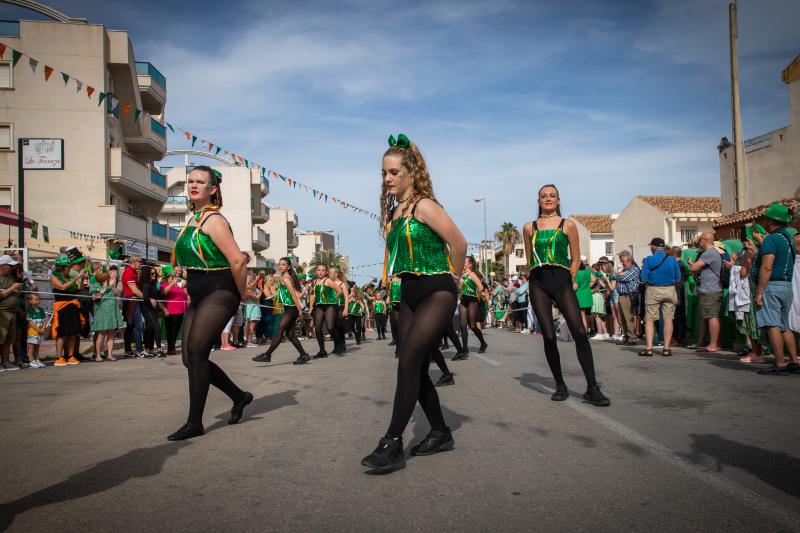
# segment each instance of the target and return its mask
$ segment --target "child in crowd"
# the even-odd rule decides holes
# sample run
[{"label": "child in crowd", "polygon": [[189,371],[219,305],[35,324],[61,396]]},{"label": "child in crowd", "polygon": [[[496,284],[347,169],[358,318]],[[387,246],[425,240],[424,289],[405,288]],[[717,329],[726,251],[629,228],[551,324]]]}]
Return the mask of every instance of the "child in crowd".
[{"label": "child in crowd", "polygon": [[39,359],[39,349],[43,341],[45,326],[45,312],[39,305],[40,301],[40,297],[37,293],[32,293],[27,295],[27,353],[31,368],[42,368],[46,366]]}]

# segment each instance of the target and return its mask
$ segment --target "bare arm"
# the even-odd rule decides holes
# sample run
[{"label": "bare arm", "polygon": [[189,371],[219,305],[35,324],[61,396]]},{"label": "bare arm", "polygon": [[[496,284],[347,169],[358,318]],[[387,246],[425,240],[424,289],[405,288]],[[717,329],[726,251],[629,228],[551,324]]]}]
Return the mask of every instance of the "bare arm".
[{"label": "bare arm", "polygon": [[282,283],[286,286],[290,293],[297,309],[302,316],[302,307],[299,296],[297,292],[291,277],[289,275],[285,275],[282,279]]},{"label": "bare arm", "polygon": [[206,220],[202,230],[208,234],[229,262],[234,280],[242,298],[246,297],[246,264],[240,249],[233,236],[229,225],[226,219],[222,216],[206,215]]},{"label": "bare arm", "polygon": [[454,270],[453,274],[460,276],[461,274],[466,257],[467,246],[465,238],[453,221],[440,205],[432,200],[426,198],[419,201],[416,213],[417,218],[432,228],[446,243],[450,252],[450,259]]},{"label": "bare arm", "polygon": [[579,239],[576,226],[571,220],[565,220],[564,225],[564,234],[568,237],[570,257],[570,271],[574,280],[580,266],[580,248]]},{"label": "bare arm", "polygon": [[469,278],[475,283],[477,288],[476,291],[478,295],[482,294],[484,290],[484,287],[479,277],[473,272],[469,273]]},{"label": "bare arm", "polygon": [[770,279],[775,259],[775,255],[771,254],[761,256],[761,264],[758,281],[757,292],[755,301],[757,306],[760,307],[763,305],[763,293]]},{"label": "bare arm", "polygon": [[690,271],[691,274],[696,275],[706,266],[706,264],[703,260],[699,259],[698,260],[691,262],[691,266]]},{"label": "bare arm", "polygon": [[523,243],[525,252],[526,262],[530,266],[531,248],[531,241],[532,227],[533,223],[528,221],[523,227]]},{"label": "bare arm", "polygon": [[54,275],[51,278],[51,283],[52,287],[58,290],[67,290],[71,286],[75,285],[79,281],[82,279],[82,276],[75,277],[66,282],[63,282]]}]

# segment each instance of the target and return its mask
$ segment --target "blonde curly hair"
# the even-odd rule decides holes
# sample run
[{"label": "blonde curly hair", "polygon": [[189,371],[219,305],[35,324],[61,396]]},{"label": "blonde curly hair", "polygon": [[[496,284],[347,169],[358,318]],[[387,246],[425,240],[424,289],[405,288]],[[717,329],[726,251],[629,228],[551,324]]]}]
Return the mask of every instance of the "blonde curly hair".
[{"label": "blonde curly hair", "polygon": [[[383,157],[392,156],[400,156],[402,160],[402,165],[410,174],[412,191],[410,201],[411,205],[424,198],[428,198],[438,203],[433,190],[428,169],[424,158],[415,143],[411,142],[409,147],[405,148],[396,145],[391,147],[384,153]],[[386,233],[388,224],[390,223],[397,200],[394,196],[388,192],[385,181],[382,181],[380,203],[381,207],[380,226],[380,233],[384,238]]]}]

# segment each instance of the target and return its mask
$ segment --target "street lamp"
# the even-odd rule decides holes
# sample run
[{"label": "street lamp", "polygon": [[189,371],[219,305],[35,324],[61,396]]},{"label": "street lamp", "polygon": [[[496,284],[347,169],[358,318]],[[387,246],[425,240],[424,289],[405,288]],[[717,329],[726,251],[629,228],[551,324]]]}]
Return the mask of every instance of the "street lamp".
[{"label": "street lamp", "polygon": [[[486,200],[486,196],[478,198],[474,198],[474,202],[478,203],[483,202],[484,220],[484,239],[482,243],[484,248],[487,244],[488,240],[487,231],[487,221]],[[484,272],[488,274],[488,260],[484,249],[483,257],[484,263]]]}]

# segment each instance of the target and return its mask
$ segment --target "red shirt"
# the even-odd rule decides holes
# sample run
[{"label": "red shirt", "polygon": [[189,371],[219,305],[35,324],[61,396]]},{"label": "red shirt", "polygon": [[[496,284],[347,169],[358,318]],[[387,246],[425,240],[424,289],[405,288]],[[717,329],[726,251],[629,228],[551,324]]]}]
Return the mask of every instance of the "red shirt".
[{"label": "red shirt", "polygon": [[135,296],[129,287],[128,282],[134,282],[138,288],[138,286],[136,269],[129,265],[124,270],[122,276],[123,293],[123,297],[128,298]]}]

